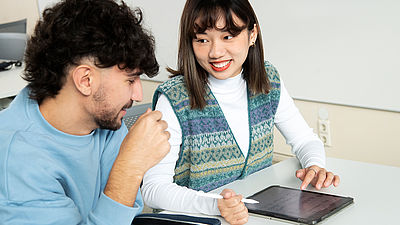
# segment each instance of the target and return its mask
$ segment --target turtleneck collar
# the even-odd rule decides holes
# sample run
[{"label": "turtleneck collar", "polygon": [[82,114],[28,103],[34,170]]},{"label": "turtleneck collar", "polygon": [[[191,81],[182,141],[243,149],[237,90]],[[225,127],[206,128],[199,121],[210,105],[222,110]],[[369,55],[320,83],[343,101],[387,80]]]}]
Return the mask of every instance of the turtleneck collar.
[{"label": "turtleneck collar", "polygon": [[235,92],[239,89],[243,89],[243,85],[247,85],[244,79],[243,78],[243,69],[240,73],[233,77],[222,80],[217,79],[211,75],[209,73],[208,79],[208,83],[210,87],[211,90],[215,93],[226,93]]}]

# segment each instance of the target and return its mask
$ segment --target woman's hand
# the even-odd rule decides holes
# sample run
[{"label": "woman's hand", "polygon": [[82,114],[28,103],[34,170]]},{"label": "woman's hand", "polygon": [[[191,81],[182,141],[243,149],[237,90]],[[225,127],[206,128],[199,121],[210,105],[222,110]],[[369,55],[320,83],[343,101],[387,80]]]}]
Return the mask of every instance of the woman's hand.
[{"label": "woman's hand", "polygon": [[332,184],[336,187],[340,184],[340,179],[338,175],[335,175],[331,172],[329,172],[325,169],[314,165],[307,168],[297,170],[296,173],[296,177],[303,181],[300,187],[300,189],[304,190],[310,183],[318,190],[319,190],[323,187],[328,187]]},{"label": "woman's hand", "polygon": [[229,224],[236,225],[241,225],[247,223],[248,219],[248,211],[246,207],[242,201],[241,203],[242,195],[236,195],[236,193],[232,190],[228,189],[224,189],[221,193],[221,195],[225,198],[221,199],[218,199],[218,207],[220,211],[221,215]]}]

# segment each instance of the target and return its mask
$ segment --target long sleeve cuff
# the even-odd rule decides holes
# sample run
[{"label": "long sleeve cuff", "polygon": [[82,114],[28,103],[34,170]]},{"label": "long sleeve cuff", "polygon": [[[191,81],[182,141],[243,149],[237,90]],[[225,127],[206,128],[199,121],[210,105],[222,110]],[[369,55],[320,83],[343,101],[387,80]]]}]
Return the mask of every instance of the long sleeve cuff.
[{"label": "long sleeve cuff", "polygon": [[109,224],[130,225],[134,217],[142,211],[143,207],[143,201],[140,195],[140,192],[138,192],[138,196],[133,207],[129,207],[119,203],[113,200],[107,196],[102,192],[101,195],[94,210],[92,212],[90,216],[92,221],[96,221],[95,224]]},{"label": "long sleeve cuff", "polygon": [[322,168],[325,168],[325,153],[322,142],[318,140],[314,141],[312,141],[308,143],[300,149],[298,150],[296,155],[300,162],[303,168],[306,168],[311,166],[314,165],[318,166]]}]

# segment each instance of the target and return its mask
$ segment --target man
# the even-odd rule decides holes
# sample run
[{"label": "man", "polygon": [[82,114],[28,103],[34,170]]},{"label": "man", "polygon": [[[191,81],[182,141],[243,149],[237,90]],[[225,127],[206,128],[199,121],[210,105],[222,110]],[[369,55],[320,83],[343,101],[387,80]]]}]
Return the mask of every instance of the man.
[{"label": "man", "polygon": [[26,64],[25,75],[28,85],[14,100],[8,108],[0,113],[0,224],[130,224],[135,215],[141,212],[143,204],[139,188],[144,173],[164,157],[169,150],[167,124],[161,120],[161,112],[148,110],[128,131],[121,119],[133,102],[142,100],[142,90],[139,75],[144,73],[151,77],[158,72],[159,67],[154,54],[154,40],[141,27],[141,11],[132,12],[125,4],[118,5],[111,0],[64,0],[53,7],[44,11],[43,19],[39,21],[31,38],[28,43],[25,58]]}]

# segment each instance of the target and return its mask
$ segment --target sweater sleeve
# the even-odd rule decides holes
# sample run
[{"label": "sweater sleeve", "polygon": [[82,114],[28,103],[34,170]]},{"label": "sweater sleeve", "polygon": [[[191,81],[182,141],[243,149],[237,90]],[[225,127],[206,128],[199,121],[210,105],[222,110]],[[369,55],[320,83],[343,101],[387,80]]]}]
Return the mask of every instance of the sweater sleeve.
[{"label": "sweater sleeve", "polygon": [[[86,224],[125,224],[130,225],[132,221],[135,216],[141,213],[144,205],[140,189],[139,189],[137,194],[135,203],[132,207],[128,207],[113,200],[107,196],[102,192],[98,200],[96,205],[90,212],[87,219],[88,223]],[[104,132],[108,133],[107,137],[107,141],[105,145],[105,149],[102,155],[101,160],[101,166],[102,170],[101,177],[101,190],[105,190],[104,189],[107,183],[110,171],[119,152],[118,150],[123,140],[129,131],[124,123],[119,130],[114,132],[106,131]]]},{"label": "sweater sleeve", "polygon": [[108,197],[103,193],[101,195],[95,207],[89,214],[87,222],[82,224],[93,225],[98,225],[102,224],[106,225],[110,224],[123,224],[130,225],[132,221],[135,216],[141,213],[143,207],[143,203],[140,191],[137,193],[137,197],[133,207],[128,207],[117,202],[113,200]]},{"label": "sweater sleeve", "polygon": [[275,125],[286,140],[286,143],[292,147],[292,152],[299,160],[303,168],[305,168],[314,165],[321,167],[325,167],[325,152],[322,142],[308,125],[295,105],[292,98],[289,95],[281,79],[281,92],[280,99],[276,115],[275,116]]},{"label": "sweater sleeve", "polygon": [[78,209],[71,199],[61,196],[57,199],[39,199],[27,202],[14,201],[2,202],[0,204],[0,220],[1,224],[20,225],[44,225],[48,224],[73,225],[102,225],[123,224],[130,225],[135,215],[138,214],[143,206],[139,206],[136,202],[134,207],[128,207],[118,203],[110,199],[106,195],[102,194],[99,199],[94,209],[91,210],[87,218],[83,218]]},{"label": "sweater sleeve", "polygon": [[170,133],[170,138],[169,140],[171,147],[170,151],[162,161],[147,171],[144,177],[142,189],[144,201],[150,207],[154,208],[191,213],[201,213],[211,215],[220,215],[217,205],[217,201],[214,199],[198,196],[196,195],[197,191],[178,185],[173,182],[174,170],[176,162],[179,156],[180,146],[182,142],[182,136],[180,124],[166,96],[162,94],[157,101],[156,110],[161,111],[163,115],[162,119],[168,123],[168,130]]}]

